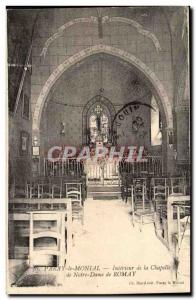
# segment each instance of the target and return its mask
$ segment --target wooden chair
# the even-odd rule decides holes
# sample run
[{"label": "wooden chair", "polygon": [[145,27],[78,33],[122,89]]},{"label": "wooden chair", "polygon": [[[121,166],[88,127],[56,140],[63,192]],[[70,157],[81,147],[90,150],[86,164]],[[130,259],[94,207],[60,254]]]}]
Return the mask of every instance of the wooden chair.
[{"label": "wooden chair", "polygon": [[159,203],[165,202],[166,204],[168,193],[169,195],[169,187],[164,185],[165,186],[159,185],[153,187],[153,200],[155,207],[159,208],[158,207]]},{"label": "wooden chair", "polygon": [[169,179],[167,176],[162,176],[158,177],[155,177],[151,178],[150,186],[151,196],[152,200],[154,197],[154,187],[160,186],[163,187],[167,187],[165,186],[169,187],[170,186]]},{"label": "wooden chair", "polygon": [[53,177],[55,178],[51,178],[51,194],[52,198],[62,198],[62,178],[60,177]]},{"label": "wooden chair", "polygon": [[38,198],[52,198],[52,192],[51,179],[48,177],[41,177],[40,179],[39,177],[38,184]]},{"label": "wooden chair", "polygon": [[170,178],[170,188],[171,194],[176,194],[180,193],[184,195],[186,195],[186,182],[184,177],[177,177],[173,178]]},{"label": "wooden chair", "polygon": [[81,179],[81,183],[82,183],[81,187],[82,191],[81,190],[82,194],[82,205],[83,205],[87,197],[87,190],[86,177],[84,174]]},{"label": "wooden chair", "polygon": [[75,190],[71,190],[67,191],[67,198],[69,198],[71,199],[72,207],[72,217],[74,221],[74,219],[81,220],[82,226],[84,223],[84,212],[82,202],[82,198],[81,191]]},{"label": "wooden chair", "polygon": [[23,182],[20,182],[15,179],[13,184],[12,195],[13,198],[26,198],[28,197],[27,182],[21,183]]},{"label": "wooden chair", "polygon": [[[185,204],[181,204],[177,205],[177,227],[178,231],[177,232],[178,248],[178,252],[180,251],[181,247],[182,239],[186,237],[189,237],[190,239],[190,203],[189,205]],[[174,205],[176,205],[175,203]],[[183,213],[182,211],[183,209]]]},{"label": "wooden chair", "polygon": [[134,186],[133,187],[132,207],[132,222],[134,227],[135,223],[135,222],[139,222],[139,227],[141,233],[142,230],[142,226],[146,224],[153,223],[154,223],[155,216],[154,218],[155,213],[154,210],[149,200],[148,198],[147,200],[146,186],[144,182],[141,184],[139,183]]},{"label": "wooden chair", "polygon": [[67,197],[68,192],[73,191],[78,191],[81,195],[82,191],[82,183],[78,182],[66,182],[65,185],[65,192]]},{"label": "wooden chair", "polygon": [[65,192],[64,190],[65,197],[69,197],[67,196],[69,191],[78,191],[81,195],[81,204],[83,205],[86,198],[87,193],[86,186],[84,180],[83,178],[81,183],[79,180],[75,180],[71,182],[64,182]]},{"label": "wooden chair", "polygon": [[159,185],[162,186],[168,186],[169,184],[169,179],[166,177],[155,177],[151,179],[151,185],[152,187],[159,186]]},{"label": "wooden chair", "polygon": [[125,195],[123,195],[125,203],[127,203],[129,197],[132,198],[133,194],[132,185],[133,187],[133,178],[129,175],[131,174],[126,174],[125,181],[124,180],[123,194]]},{"label": "wooden chair", "polygon": [[147,178],[145,177],[136,177],[134,178],[133,176],[133,184],[136,185],[142,185],[143,184],[146,188],[147,186]]},{"label": "wooden chair", "polygon": [[139,184],[144,184],[147,188],[147,179],[145,178],[134,178],[132,174],[128,174],[126,173],[122,174],[123,178],[122,176],[121,194],[123,201],[125,201],[125,203],[127,203],[129,196],[131,199],[132,195],[132,187],[133,185],[136,186]]},{"label": "wooden chair", "polygon": [[47,198],[51,197],[51,193],[50,182],[48,177],[36,177],[38,178],[33,178],[27,182],[27,198]]},{"label": "wooden chair", "polygon": [[120,177],[120,181],[121,193],[121,197],[123,201],[125,201],[126,189],[126,173],[122,173]]},{"label": "wooden chair", "polygon": [[39,187],[39,179],[37,178],[36,178],[29,180],[27,183],[27,198],[40,198]]},{"label": "wooden chair", "polygon": [[163,228],[163,218],[166,218],[167,212],[167,199],[169,192],[169,187],[164,184],[167,183],[163,181],[164,185],[158,185],[153,187],[153,201],[155,212],[155,224],[154,222],[155,227],[155,231],[156,235],[160,235],[160,236],[162,239],[164,235]]},{"label": "wooden chair", "polygon": [[140,184],[140,185],[144,184],[146,191],[146,195],[148,199],[151,199],[151,191],[150,187],[151,177],[145,176],[147,177],[135,178],[133,180],[133,184],[135,185]]}]

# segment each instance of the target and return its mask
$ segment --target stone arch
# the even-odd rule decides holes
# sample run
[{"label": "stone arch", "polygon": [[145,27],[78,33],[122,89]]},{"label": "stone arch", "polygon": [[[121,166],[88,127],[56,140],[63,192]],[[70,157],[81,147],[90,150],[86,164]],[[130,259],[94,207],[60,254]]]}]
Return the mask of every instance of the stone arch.
[{"label": "stone arch", "polygon": [[121,49],[106,45],[99,44],[80,51],[67,59],[54,70],[45,83],[40,93],[36,102],[33,117],[32,125],[33,135],[39,136],[39,131],[42,112],[45,102],[50,90],[55,83],[62,74],[72,66],[79,62],[88,57],[99,53],[103,53],[111,55],[121,59],[127,62],[133,66],[143,74],[147,78],[154,90],[159,104],[164,109],[166,127],[173,129],[173,123],[172,106],[169,99],[164,87],[156,75],[149,67],[136,57],[130,53],[125,51]]},{"label": "stone arch", "polygon": [[[136,21],[129,18],[119,17],[114,17],[104,16],[102,19],[103,24],[105,24],[113,22],[119,22],[127,24],[135,28],[139,34],[143,35],[151,40],[155,47],[157,52],[161,51],[161,46],[158,39],[155,34],[143,28],[143,26]],[[55,40],[61,36],[65,30],[74,25],[84,23],[90,23],[97,24],[98,22],[98,18],[93,16],[89,16],[91,17],[80,18],[74,19],[66,23],[57,29],[57,31],[51,36],[47,39],[42,50],[39,56],[43,56],[45,58],[48,48],[51,44]]]},{"label": "stone arch", "polygon": [[100,103],[104,105],[107,109],[109,111],[111,124],[110,123],[110,127],[112,127],[112,120],[114,119],[116,112],[114,106],[110,100],[102,95],[96,95],[88,101],[83,109],[82,116],[82,140],[84,145],[86,142],[86,135],[87,123],[87,119],[88,113],[92,106],[93,106],[97,103]]}]

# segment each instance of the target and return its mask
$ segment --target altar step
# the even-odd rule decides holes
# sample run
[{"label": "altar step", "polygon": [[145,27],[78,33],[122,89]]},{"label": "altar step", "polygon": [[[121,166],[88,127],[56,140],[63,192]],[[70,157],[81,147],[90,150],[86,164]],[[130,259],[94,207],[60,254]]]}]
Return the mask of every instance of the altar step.
[{"label": "altar step", "polygon": [[88,178],[88,184],[90,187],[90,185],[94,186],[94,185],[98,186],[96,185],[103,186],[119,186],[119,177],[114,175],[109,178],[104,178],[104,183],[103,185],[103,180],[100,178]]},{"label": "altar step", "polygon": [[90,185],[89,187],[88,185],[87,196],[87,197],[92,198],[94,199],[92,200],[106,200],[119,199],[121,196],[121,192],[120,187],[116,185],[114,186],[106,186]]}]

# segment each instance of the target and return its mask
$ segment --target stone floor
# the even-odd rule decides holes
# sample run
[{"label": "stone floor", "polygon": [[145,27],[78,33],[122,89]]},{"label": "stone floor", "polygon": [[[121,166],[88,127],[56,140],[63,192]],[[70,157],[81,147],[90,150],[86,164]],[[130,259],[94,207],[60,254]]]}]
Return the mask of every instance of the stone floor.
[{"label": "stone floor", "polygon": [[[173,270],[173,259],[171,254],[168,250],[155,235],[153,224],[144,225],[140,233],[137,222],[134,228],[132,225],[129,206],[124,204],[121,200],[95,200],[88,199],[85,204],[85,222],[83,228],[78,231],[70,260],[73,266],[90,265],[99,265],[101,270],[106,275],[108,271],[112,274],[110,278],[103,277],[83,279],[84,285],[80,287],[82,291],[92,289],[98,293],[102,291],[109,292],[134,292],[151,291],[152,289],[157,292],[166,291],[175,291],[185,288],[180,284],[178,285],[168,284],[168,280],[172,283],[175,279],[175,273]],[[129,267],[126,276],[122,273],[115,273],[119,276],[114,276],[113,267],[123,270],[123,268]],[[135,272],[135,276],[130,272],[131,266]]]},{"label": "stone floor", "polygon": [[[144,225],[141,233],[138,226],[133,227],[131,221],[129,205],[124,204],[121,200],[95,200],[89,199],[85,202],[84,215],[84,225],[76,224],[75,229],[77,232],[75,235],[75,241],[69,261],[64,271],[55,271],[58,275],[59,287],[47,288],[51,293],[93,293],[97,294],[102,293],[132,293],[155,292],[175,292],[188,290],[188,285],[189,278],[178,278],[178,282],[174,284],[175,278],[175,273],[173,270],[173,260],[171,254],[156,236],[154,230],[153,224]],[[88,270],[84,269],[88,266]],[[37,293],[39,289],[36,288]]]}]

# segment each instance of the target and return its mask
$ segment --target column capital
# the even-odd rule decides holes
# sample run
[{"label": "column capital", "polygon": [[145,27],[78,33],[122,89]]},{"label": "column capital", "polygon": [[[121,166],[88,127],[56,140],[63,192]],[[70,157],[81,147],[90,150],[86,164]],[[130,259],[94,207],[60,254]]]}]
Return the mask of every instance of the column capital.
[{"label": "column capital", "polygon": [[185,104],[181,104],[175,107],[175,111],[176,113],[181,112],[189,112],[190,108],[189,105]]},{"label": "column capital", "polygon": [[165,129],[168,135],[170,135],[174,133],[174,128],[172,127],[166,127]]}]

